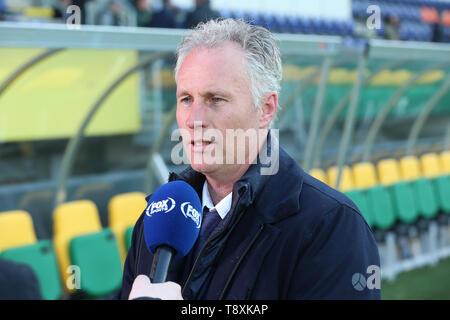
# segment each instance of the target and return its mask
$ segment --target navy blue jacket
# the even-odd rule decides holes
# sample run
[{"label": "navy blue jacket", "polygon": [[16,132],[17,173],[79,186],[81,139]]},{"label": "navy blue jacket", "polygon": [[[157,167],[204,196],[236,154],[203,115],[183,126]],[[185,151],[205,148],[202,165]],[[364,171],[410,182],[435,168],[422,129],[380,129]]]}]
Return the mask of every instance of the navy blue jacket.
[{"label": "navy blue jacket", "polygon": [[[370,265],[380,266],[378,249],[371,230],[354,203],[342,194],[304,172],[291,157],[280,148],[278,173],[274,175],[260,175],[260,164],[253,164],[239,181],[234,184],[231,211],[209,239],[195,260],[191,253],[184,258],[173,262],[169,268],[168,281],[178,282],[183,289],[182,294],[185,299],[381,299],[381,290],[362,285],[353,286],[352,279],[356,273],[368,278],[367,269]],[[121,299],[127,299],[134,279],[140,274],[149,274],[153,257],[146,247],[142,231],[143,213],[135,225],[131,247],[124,266],[123,283],[117,297]],[[205,177],[190,167],[179,175],[172,173],[169,180],[184,180],[193,186],[200,196]]]}]

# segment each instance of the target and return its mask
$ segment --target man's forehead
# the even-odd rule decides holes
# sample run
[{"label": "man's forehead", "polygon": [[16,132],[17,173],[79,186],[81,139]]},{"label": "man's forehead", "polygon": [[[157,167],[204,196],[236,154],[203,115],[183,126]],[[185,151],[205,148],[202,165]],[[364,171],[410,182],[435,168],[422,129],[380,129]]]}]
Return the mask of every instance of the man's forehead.
[{"label": "man's forehead", "polygon": [[225,68],[231,65],[235,68],[239,65],[242,65],[244,60],[244,51],[236,43],[229,42],[216,47],[206,47],[202,46],[196,47],[189,51],[185,57],[180,67],[180,72],[184,69],[191,69],[205,66],[214,67],[219,70],[221,66]]}]

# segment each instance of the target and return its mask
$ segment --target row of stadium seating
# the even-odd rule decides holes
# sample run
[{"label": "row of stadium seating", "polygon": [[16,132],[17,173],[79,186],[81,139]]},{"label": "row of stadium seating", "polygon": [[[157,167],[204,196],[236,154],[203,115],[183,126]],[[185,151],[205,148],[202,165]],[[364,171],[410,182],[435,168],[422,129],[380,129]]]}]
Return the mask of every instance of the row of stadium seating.
[{"label": "row of stadium seating", "polygon": [[[401,40],[424,41],[431,41],[433,36],[433,30],[431,25],[422,23],[412,22],[406,21],[400,23],[399,30],[398,29],[400,41]],[[442,29],[449,29],[447,26]]]},{"label": "row of stadium seating", "polygon": [[[347,166],[343,168],[342,175],[338,189],[342,191],[357,204],[369,225],[377,230],[388,230],[399,224],[412,224],[425,219],[433,219],[440,213],[450,217],[450,151],[444,151],[439,155],[435,153],[427,153],[418,158],[414,156],[406,156],[398,160],[392,158],[379,161],[376,166],[369,162],[362,162],[354,164],[351,168]],[[334,187],[336,186],[337,169],[335,166],[328,169],[326,174],[322,169],[314,169],[310,171],[311,175]]]},{"label": "row of stadium seating", "polygon": [[[398,31],[400,40],[421,41],[432,41],[433,35],[433,31],[432,24],[436,23],[439,25],[442,41],[447,41],[447,35],[450,31],[450,6],[445,3],[429,3],[421,6],[417,4],[359,1],[353,1],[352,6],[353,18],[358,19],[367,19],[369,15],[367,8],[374,3],[380,7],[380,14],[383,19],[392,16],[396,16],[400,21]],[[295,16],[287,14],[256,13],[223,9],[219,14],[224,18],[244,19],[265,27],[275,32],[290,33],[315,34],[346,36],[353,36],[355,31],[355,22],[352,20],[336,20],[325,18],[307,17]],[[376,32],[377,36],[383,36],[385,27],[383,22]],[[441,18],[438,10],[444,10]]]},{"label": "row of stadium seating", "polygon": [[[325,35],[350,36],[354,35],[355,23],[351,20],[347,21],[341,20],[342,21],[327,19],[274,15],[267,14],[261,15],[253,15],[240,12],[230,12],[224,11],[221,16],[236,18],[243,18],[254,22],[254,24],[263,26],[275,32],[288,33],[314,34]],[[432,41],[433,33],[432,25],[421,22],[409,21],[407,20],[400,23],[398,31],[400,40],[417,41]],[[440,25],[442,41],[447,41],[447,35],[450,29],[450,26]],[[380,28],[376,30],[376,34],[381,37],[384,33],[384,25],[382,24]]]},{"label": "row of stadium seating", "polygon": [[[31,216],[26,212],[20,210],[0,213],[0,259],[7,259],[28,264],[36,273],[41,287],[42,295],[45,299],[60,299],[64,292],[77,293],[69,285],[71,278],[71,266],[78,266],[80,271],[81,286],[79,291],[90,297],[101,297],[112,293],[120,286],[123,262],[130,245],[133,225],[146,205],[144,193],[134,192],[114,196],[108,203],[108,228],[102,228],[96,204],[89,200],[72,201],[59,205],[53,212],[54,227],[52,240],[47,239],[37,240]],[[344,167],[340,184],[338,188],[346,194],[357,204],[370,227],[380,231],[391,230],[394,226],[405,224],[410,225],[420,221],[428,221],[435,218],[439,213],[450,218],[450,150],[439,153],[427,153],[420,157],[406,156],[398,160],[390,158],[379,161],[376,165],[368,162],[363,162]],[[331,186],[336,187],[337,167],[330,167],[326,172],[321,169],[314,169],[309,173]]]},{"label": "row of stadium seating", "polygon": [[347,36],[352,36],[354,27],[353,21],[349,20],[349,21],[326,19],[315,18],[265,13],[255,13],[240,11],[221,10],[220,13],[221,17],[226,18],[244,19],[258,25],[264,26],[270,30],[277,32],[292,33],[315,34],[321,34]]},{"label": "row of stadium seating", "polygon": [[[27,212],[19,210],[0,213],[0,259],[6,259],[29,265],[37,275],[43,299],[58,299],[62,297],[64,291],[74,294],[78,291],[91,298],[102,297],[112,293],[120,286],[122,275],[122,267],[126,254],[130,247],[133,227],[138,217],[146,206],[145,195],[138,191],[114,196],[109,203],[109,228],[101,228],[98,211],[94,203],[89,200],[83,200],[68,202],[60,205],[53,211],[54,227],[53,241],[46,239],[37,241],[31,216]],[[71,273],[73,266],[77,266],[80,274],[80,288],[75,287]]]},{"label": "row of stadium seating", "polygon": [[449,1],[441,0],[378,0],[379,2],[388,3],[409,4],[407,5],[430,6],[435,7],[440,9],[444,9],[446,8],[450,9],[450,3],[447,2]]},{"label": "row of stadium seating", "polygon": [[435,11],[442,10],[450,9],[450,6],[446,3],[439,2],[433,3],[431,1],[427,1],[422,4],[395,3],[383,1],[377,1],[357,0],[352,2],[352,12],[354,17],[365,18],[368,16],[367,9],[370,5],[378,5],[380,8],[380,13],[383,18],[393,15],[397,17],[401,20],[410,20],[419,22],[423,20],[423,15],[431,10]]}]

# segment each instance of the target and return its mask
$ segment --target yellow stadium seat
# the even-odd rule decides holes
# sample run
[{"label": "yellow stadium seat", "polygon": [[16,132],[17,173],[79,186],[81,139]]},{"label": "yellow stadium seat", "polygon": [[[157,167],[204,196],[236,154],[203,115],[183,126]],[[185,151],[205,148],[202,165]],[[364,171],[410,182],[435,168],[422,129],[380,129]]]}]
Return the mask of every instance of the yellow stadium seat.
[{"label": "yellow stadium seat", "polygon": [[111,198],[108,205],[109,225],[115,234],[118,240],[119,250],[121,255],[123,261],[126,255],[126,254],[124,233],[125,235],[125,230],[134,225],[141,214],[147,205],[145,198],[145,194],[140,192],[131,192],[129,193],[120,194]]},{"label": "yellow stadium seat", "polygon": [[[78,200],[59,205],[53,212],[54,226],[54,246],[60,270],[62,280],[64,285],[71,274],[68,272],[68,268],[71,264],[69,250],[70,242],[74,237],[85,234],[97,232],[102,230],[97,208],[94,202],[87,200]],[[63,286],[67,291],[67,285]]]},{"label": "yellow stadium seat", "polygon": [[340,184],[337,188],[336,183],[337,183],[338,167],[336,166],[332,166],[334,167],[330,167],[327,171],[327,176],[329,184],[332,188],[336,188],[341,191],[344,192],[354,189],[354,184],[352,175],[351,170],[348,166],[343,166],[341,177]]},{"label": "yellow stadium seat", "polygon": [[442,174],[450,174],[450,150],[448,151],[443,151],[440,155],[440,160],[441,170]]},{"label": "yellow stadium seat", "polygon": [[325,172],[322,169],[318,168],[314,168],[310,170],[309,174],[313,177],[325,183],[327,183],[327,180]]},{"label": "yellow stadium seat", "polygon": [[400,168],[401,178],[408,181],[415,180],[421,177],[421,173],[419,160],[417,157],[413,156],[405,156],[400,159]]},{"label": "yellow stadium seat", "polygon": [[378,162],[377,165],[377,169],[379,180],[380,183],[388,186],[396,183],[400,181],[401,179],[400,172],[400,168],[397,160],[390,158],[388,159],[384,159]]},{"label": "yellow stadium seat", "polygon": [[354,180],[355,187],[365,189],[375,186],[378,182],[377,180],[375,167],[372,163],[368,162],[361,162],[353,165],[352,171]]},{"label": "yellow stadium seat", "polygon": [[439,156],[435,153],[429,153],[422,155],[420,158],[421,166],[423,175],[429,178],[434,178],[440,175],[441,173]]},{"label": "yellow stadium seat", "polygon": [[35,7],[31,6],[24,9],[24,15],[28,17],[39,18],[50,18],[54,17],[55,13],[53,8],[49,7]]},{"label": "yellow stadium seat", "polygon": [[33,244],[37,241],[31,216],[25,211],[20,210],[16,210],[12,211],[0,212],[0,252],[6,249]]}]

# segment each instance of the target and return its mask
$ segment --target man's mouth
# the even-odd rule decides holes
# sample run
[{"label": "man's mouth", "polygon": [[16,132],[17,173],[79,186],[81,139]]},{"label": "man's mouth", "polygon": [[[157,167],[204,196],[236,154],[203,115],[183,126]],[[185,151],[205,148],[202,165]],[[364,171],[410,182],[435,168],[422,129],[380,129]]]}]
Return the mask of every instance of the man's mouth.
[{"label": "man's mouth", "polygon": [[212,144],[214,142],[211,140],[191,140],[191,147],[194,152],[203,152],[205,148]]}]

